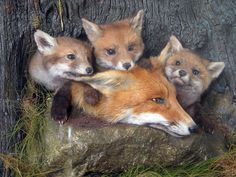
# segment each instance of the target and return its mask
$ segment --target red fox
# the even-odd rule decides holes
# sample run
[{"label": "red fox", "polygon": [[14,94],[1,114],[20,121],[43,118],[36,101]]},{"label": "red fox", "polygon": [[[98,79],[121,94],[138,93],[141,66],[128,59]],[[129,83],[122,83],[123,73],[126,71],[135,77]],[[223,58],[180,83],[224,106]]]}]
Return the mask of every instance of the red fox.
[{"label": "red fox", "polygon": [[[163,130],[172,135],[178,137],[188,135],[197,131],[197,127],[192,119],[183,109],[179,104],[176,98],[175,88],[165,77],[161,67],[156,66],[154,70],[149,71],[139,67],[135,67],[131,70],[125,71],[111,70],[98,73],[95,76],[87,77],[73,78],[81,82],[71,82],[66,84],[58,91],[54,97],[52,105],[51,114],[54,120],[59,121],[59,123],[64,123],[68,116],[67,113],[70,106],[81,108],[88,114],[98,117],[102,120],[112,123],[123,123],[139,125],[144,125]],[[99,102],[93,105],[88,103],[84,98],[84,94],[88,86],[90,86],[99,91],[100,95]]]},{"label": "red fox", "polygon": [[[184,48],[180,42],[175,36],[171,36],[169,41],[165,48],[161,53],[161,57],[159,57],[165,65],[165,74],[169,81],[175,85],[177,94],[177,98],[180,103],[185,110],[192,116],[194,116],[194,110],[192,106],[197,102],[199,102],[202,94],[206,91],[209,86],[211,82],[219,76],[223,70],[225,66],[224,62],[212,62],[208,60],[204,59],[193,53],[188,49]],[[155,64],[155,59],[151,59],[154,66]],[[159,60],[156,65],[159,65]]]},{"label": "red fox", "polygon": [[114,22],[110,24],[98,25],[89,21],[85,19],[82,19],[83,28],[84,28],[87,35],[94,48],[94,53],[96,60],[97,65],[101,67],[100,70],[112,69],[121,70],[126,70],[130,69],[134,67],[136,61],[139,59],[143,52],[144,48],[144,44],[142,40],[141,33],[143,21],[144,11],[140,10],[135,17],[128,19],[123,20]]},{"label": "red fox", "polygon": [[39,30],[37,30],[34,35],[35,41],[37,45],[38,50],[32,58],[29,65],[29,72],[32,78],[38,83],[45,86],[48,90],[55,90],[63,85],[66,80],[63,75],[73,75],[77,76],[84,75],[91,75],[93,72],[93,68],[91,64],[91,55],[92,51],[91,47],[87,43],[68,37],[59,37],[55,38],[44,32]]}]

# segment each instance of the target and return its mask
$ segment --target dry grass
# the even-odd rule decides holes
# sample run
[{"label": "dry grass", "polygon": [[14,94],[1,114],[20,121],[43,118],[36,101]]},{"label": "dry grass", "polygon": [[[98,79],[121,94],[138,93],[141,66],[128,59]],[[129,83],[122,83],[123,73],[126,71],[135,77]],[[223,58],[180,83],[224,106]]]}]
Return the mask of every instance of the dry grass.
[{"label": "dry grass", "polygon": [[3,162],[5,169],[13,171],[16,177],[26,177],[39,176],[37,177],[45,176],[53,171],[60,169],[56,167],[49,169],[45,161],[45,151],[46,145],[44,135],[45,130],[47,121],[45,115],[48,110],[48,106],[51,98],[51,94],[47,92],[37,89],[33,83],[29,80],[26,93],[22,100],[20,109],[21,114],[21,118],[17,122],[14,128],[13,132],[11,132],[11,137],[13,138],[19,135],[23,137],[20,141],[15,144],[14,149],[14,155],[10,155],[0,154],[0,158]]},{"label": "dry grass", "polygon": [[63,32],[64,28],[63,15],[63,8],[62,1],[60,0],[58,0],[58,4],[57,2],[58,6],[58,12],[60,19],[61,29]]},{"label": "dry grass", "polygon": [[[193,163],[191,162],[187,162],[183,165],[178,167],[173,168],[171,167],[162,167],[159,165],[156,166],[151,168],[140,167],[128,170],[120,174],[119,177],[184,177],[235,177],[236,175],[236,146],[234,145],[233,144],[229,151],[223,155],[219,157],[212,158],[205,161],[197,162]],[[104,175],[107,176],[112,176],[110,175]]]},{"label": "dry grass", "polygon": [[217,160],[216,161],[213,166],[213,169],[216,169],[220,171],[220,176],[229,177],[235,177],[236,175],[236,147],[232,147],[232,150],[228,153],[227,153],[222,157]]}]

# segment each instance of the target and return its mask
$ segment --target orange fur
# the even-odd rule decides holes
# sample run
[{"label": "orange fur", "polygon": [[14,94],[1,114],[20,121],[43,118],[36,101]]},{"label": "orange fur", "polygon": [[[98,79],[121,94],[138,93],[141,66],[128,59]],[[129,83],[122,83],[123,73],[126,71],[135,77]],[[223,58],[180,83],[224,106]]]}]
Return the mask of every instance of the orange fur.
[{"label": "orange fur", "polygon": [[[72,105],[76,107],[81,108],[88,114],[98,117],[104,121],[112,123],[120,122],[132,124],[145,125],[162,129],[176,136],[180,136],[190,134],[189,128],[196,126],[190,116],[185,112],[176,99],[176,94],[174,86],[168,82],[164,75],[162,65],[160,62],[158,68],[156,64],[156,67],[149,71],[138,67],[136,67],[128,71],[122,71],[112,70],[99,73],[91,77],[74,78],[82,82],[72,82],[70,89],[72,101]],[[88,104],[84,99],[85,83],[89,85],[100,92],[102,95],[99,102],[95,105]],[[163,104],[155,100],[164,101]],[[179,130],[172,130],[171,128]],[[182,127],[183,131],[180,127]]]},{"label": "orange fur", "polygon": [[[29,64],[29,72],[33,79],[38,83],[43,85],[50,90],[55,90],[63,85],[66,80],[63,79],[64,75],[71,74],[78,75],[76,76],[83,75],[87,75],[92,74],[93,69],[91,63],[91,55],[92,51],[91,46],[87,43],[68,37],[59,37],[55,38],[39,30],[35,34],[35,39],[38,49],[38,50],[32,58]],[[75,57],[69,60],[68,55],[72,55]],[[87,72],[89,67],[90,69],[90,73]]]},{"label": "orange fur", "polygon": [[[102,26],[103,31],[103,36],[93,43],[95,50],[95,55],[97,58],[101,58],[110,62],[115,66],[118,65],[118,62],[123,60],[127,60],[128,63],[130,61],[128,60],[133,60],[135,59],[137,54],[142,52],[144,48],[144,45],[142,39],[135,33],[133,31],[130,27],[128,21],[124,21],[110,25],[106,25]],[[109,56],[105,53],[105,49],[109,49],[110,48],[115,48],[118,50],[119,54],[113,56]],[[131,43],[135,45],[136,46],[134,50],[135,51],[129,52],[126,51],[129,43]]]},{"label": "orange fur", "polygon": [[225,65],[223,62],[215,62],[201,58],[201,57],[195,54],[191,50],[184,48],[180,42],[175,36],[171,36],[169,41],[166,46],[162,51],[159,57],[160,62],[156,59],[151,59],[151,63],[155,68],[156,63],[161,62],[163,63],[165,70],[165,74],[169,81],[175,85],[177,92],[177,96],[178,100],[183,107],[186,108],[199,101],[202,94],[209,86],[212,81],[218,77],[223,70]]},{"label": "orange fur", "polygon": [[[141,9],[136,16],[132,18],[114,22],[109,24],[98,25],[87,20],[83,19],[83,26],[86,32],[88,37],[92,44],[94,48],[94,52],[98,66],[103,70],[108,69],[127,70],[133,68],[136,61],[139,59],[143,52],[144,48],[144,44],[142,40],[141,33],[143,17],[143,12]],[[109,54],[107,50],[113,50],[114,54]],[[129,68],[124,66],[125,63],[130,64]]]}]

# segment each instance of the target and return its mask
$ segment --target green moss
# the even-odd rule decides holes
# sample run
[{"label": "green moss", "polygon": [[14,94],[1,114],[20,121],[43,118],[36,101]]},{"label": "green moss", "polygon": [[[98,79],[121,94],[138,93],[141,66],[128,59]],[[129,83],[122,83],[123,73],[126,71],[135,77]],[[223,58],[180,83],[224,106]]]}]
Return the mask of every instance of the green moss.
[{"label": "green moss", "polygon": [[[10,155],[0,154],[0,158],[3,162],[6,169],[10,169],[14,172],[15,176],[20,177],[44,176],[47,174],[59,169],[58,167],[48,168],[45,161],[45,151],[46,145],[44,135],[45,129],[47,125],[46,117],[51,98],[51,93],[36,88],[34,84],[30,80],[27,85],[26,93],[22,100],[20,110],[21,114],[21,118],[17,122],[14,128],[10,138],[21,137],[19,141],[15,144],[14,149],[14,155]],[[40,101],[45,100],[47,101]]]},{"label": "green moss", "polygon": [[[176,167],[162,167],[159,165],[155,166],[151,168],[140,167],[128,170],[118,175],[120,177],[184,177],[182,176],[189,177],[216,177],[220,176],[229,177],[236,176],[236,146],[232,145],[232,146],[229,151],[222,156],[214,158],[209,159],[205,161],[198,162],[192,163],[194,162],[187,162],[184,164],[180,166]],[[107,175],[105,176],[109,176],[111,175]]]},{"label": "green moss", "polygon": [[[46,119],[45,114],[47,111],[48,103],[49,105],[48,100],[50,100],[52,94],[48,93],[44,93],[36,88],[35,87],[32,83],[33,82],[29,82],[28,85],[27,94],[23,99],[21,106],[21,110],[22,116],[17,123],[14,129],[16,131],[12,134],[16,134],[19,132],[23,132],[23,134],[24,138],[16,145],[16,153],[20,155],[20,158],[28,161],[32,163],[42,162],[44,158],[45,153],[45,147],[46,143],[44,141],[44,132],[46,125]],[[44,97],[39,99],[43,100],[47,100],[46,102],[42,101],[42,102],[37,99],[40,97]]]}]

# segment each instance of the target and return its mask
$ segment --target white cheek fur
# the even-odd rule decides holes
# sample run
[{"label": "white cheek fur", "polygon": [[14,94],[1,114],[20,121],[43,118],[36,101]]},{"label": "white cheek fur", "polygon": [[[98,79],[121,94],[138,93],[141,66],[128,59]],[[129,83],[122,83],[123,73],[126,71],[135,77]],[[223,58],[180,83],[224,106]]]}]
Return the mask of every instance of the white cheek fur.
[{"label": "white cheek fur", "polygon": [[109,68],[119,70],[126,70],[123,66],[123,64],[127,62],[131,64],[131,67],[129,69],[133,68],[135,66],[135,62],[139,60],[139,59],[142,54],[142,52],[139,52],[135,57],[132,61],[132,59],[128,60],[123,60],[119,61],[117,65],[115,65],[110,61],[105,60],[97,58],[96,61],[96,63],[100,66],[104,67],[105,68]]},{"label": "white cheek fur", "polygon": [[170,66],[166,66],[165,69],[165,73],[168,79],[170,79],[172,74],[173,70]]},{"label": "white cheek fur", "polygon": [[64,79],[59,78],[58,72],[56,72],[53,70],[52,69],[53,73],[53,74],[48,71],[41,68],[39,69],[33,70],[31,74],[35,81],[40,84],[45,86],[47,89],[51,90],[55,90],[60,87],[64,83]]},{"label": "white cheek fur", "polygon": [[112,68],[112,69],[116,67],[112,65],[114,64],[113,63],[109,61],[100,59],[96,59],[96,63],[100,66],[106,68]]},{"label": "white cheek fur", "polygon": [[146,113],[136,114],[132,114],[132,111],[129,111],[129,116],[127,113],[122,120],[121,118],[119,122],[123,123],[139,125],[146,125],[155,128],[160,129],[174,136],[185,136],[190,134],[189,127],[186,123],[181,122],[177,122],[176,125],[170,125],[166,118],[161,115],[157,113]]},{"label": "white cheek fur", "polygon": [[121,120],[121,122],[126,123],[140,125],[155,123],[168,124],[166,119],[161,115],[156,113],[143,113],[139,114],[135,115],[136,114],[130,115],[130,116],[126,118]]},{"label": "white cheek fur", "polygon": [[[127,63],[125,61],[122,61],[118,62],[117,66],[114,68],[117,70],[126,70],[123,66],[124,63]],[[131,65],[129,69],[132,69],[134,67],[135,63],[132,61],[127,62],[131,64],[129,65]]]}]

